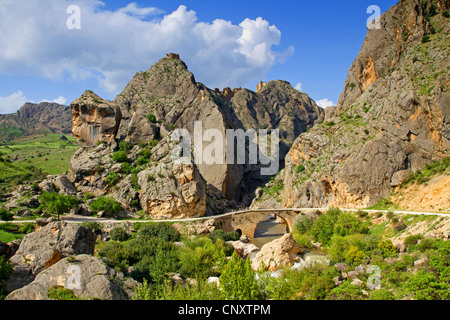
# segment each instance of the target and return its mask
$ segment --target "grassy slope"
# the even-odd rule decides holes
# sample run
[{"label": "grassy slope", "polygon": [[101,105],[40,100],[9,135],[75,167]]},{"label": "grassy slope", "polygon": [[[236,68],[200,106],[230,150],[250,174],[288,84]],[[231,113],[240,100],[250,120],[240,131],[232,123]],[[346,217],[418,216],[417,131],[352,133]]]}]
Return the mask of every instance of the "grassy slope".
[{"label": "grassy slope", "polygon": [[[11,162],[5,161],[0,161],[0,186],[11,187],[27,181],[39,180],[43,176],[47,174],[58,174],[68,172],[69,165],[69,161],[72,156],[79,147],[74,137],[66,136],[69,140],[67,141],[60,140],[61,134],[42,134],[18,138],[0,146],[0,154],[4,160],[12,160],[16,158],[17,160]],[[42,175],[37,169],[41,169]]]}]

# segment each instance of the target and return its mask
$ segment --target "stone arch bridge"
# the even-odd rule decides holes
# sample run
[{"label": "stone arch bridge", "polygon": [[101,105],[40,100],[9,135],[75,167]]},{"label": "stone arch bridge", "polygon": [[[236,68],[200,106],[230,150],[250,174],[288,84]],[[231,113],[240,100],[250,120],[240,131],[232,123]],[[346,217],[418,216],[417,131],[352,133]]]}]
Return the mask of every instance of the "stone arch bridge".
[{"label": "stone arch bridge", "polygon": [[255,231],[258,224],[269,215],[274,214],[284,221],[288,232],[292,231],[295,223],[298,218],[303,215],[311,216],[313,218],[317,217],[317,215],[327,211],[327,209],[254,209],[252,210],[238,211],[211,218],[215,220],[217,226],[227,232],[236,231],[250,238],[254,238]]}]

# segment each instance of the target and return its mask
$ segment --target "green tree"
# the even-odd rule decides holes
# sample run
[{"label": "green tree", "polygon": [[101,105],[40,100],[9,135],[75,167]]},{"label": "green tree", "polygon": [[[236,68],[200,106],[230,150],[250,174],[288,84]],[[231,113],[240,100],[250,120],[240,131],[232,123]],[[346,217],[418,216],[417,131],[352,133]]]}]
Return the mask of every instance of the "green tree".
[{"label": "green tree", "polygon": [[91,211],[93,211],[97,213],[101,211],[103,211],[108,214],[112,214],[113,215],[118,213],[122,208],[121,204],[114,199],[109,197],[103,196],[101,196],[93,201],[90,205],[89,207]]},{"label": "green tree", "polygon": [[224,267],[221,275],[219,278],[220,285],[225,295],[226,299],[231,300],[255,300],[260,294],[258,288],[257,282],[255,277],[255,273],[252,269],[249,259],[244,260],[239,257],[236,252],[233,252],[232,258]]},{"label": "green tree", "polygon": [[335,208],[328,210],[327,214],[323,215],[316,219],[316,220],[309,231],[309,233],[314,236],[315,241],[321,242],[324,246],[328,245],[334,232],[334,227],[337,221],[341,211]]},{"label": "green tree", "polygon": [[59,220],[61,214],[67,213],[72,209],[76,209],[79,205],[79,201],[77,198],[67,195],[62,195],[55,192],[51,193],[45,192],[40,195],[39,200],[41,204],[40,207],[41,210],[46,210],[49,214],[57,215]]}]

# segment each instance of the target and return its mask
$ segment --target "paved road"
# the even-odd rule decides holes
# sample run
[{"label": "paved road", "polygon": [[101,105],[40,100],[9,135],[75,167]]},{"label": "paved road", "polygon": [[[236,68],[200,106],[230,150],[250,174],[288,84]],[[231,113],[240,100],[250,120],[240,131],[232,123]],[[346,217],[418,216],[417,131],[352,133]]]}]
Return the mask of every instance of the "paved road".
[{"label": "paved road", "polygon": [[[120,220],[100,218],[79,216],[65,216],[60,219],[69,223],[80,223],[88,221],[103,223],[122,223],[127,222],[134,223],[141,222],[139,223],[154,222],[158,223],[165,222],[186,222],[199,221],[211,219],[222,218],[234,215],[239,215],[241,214],[259,212],[268,214],[282,211],[299,212],[310,210],[326,211],[329,209],[319,208],[288,208],[284,209],[258,209],[237,211],[215,216],[211,216],[196,218],[177,219],[161,220]],[[392,212],[396,214],[424,215],[435,216],[450,217],[450,214],[446,213],[421,212],[403,211],[381,210],[347,209],[340,209],[341,211],[350,212],[364,211],[369,213],[374,212],[384,212],[382,213]],[[17,223],[35,222],[35,220],[17,220],[8,222]],[[0,221],[0,223],[5,223],[5,221]]]}]

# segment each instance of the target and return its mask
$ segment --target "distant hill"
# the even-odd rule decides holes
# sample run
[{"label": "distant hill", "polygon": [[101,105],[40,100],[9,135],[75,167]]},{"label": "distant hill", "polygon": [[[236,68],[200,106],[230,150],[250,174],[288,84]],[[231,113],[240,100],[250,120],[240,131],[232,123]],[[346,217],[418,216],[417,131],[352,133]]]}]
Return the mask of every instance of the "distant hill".
[{"label": "distant hill", "polygon": [[4,142],[9,141],[22,136],[26,136],[35,134],[52,133],[70,134],[72,126],[70,106],[61,105],[56,103],[43,102],[38,104],[27,103],[19,109],[16,113],[12,114],[0,115],[0,141]]}]

